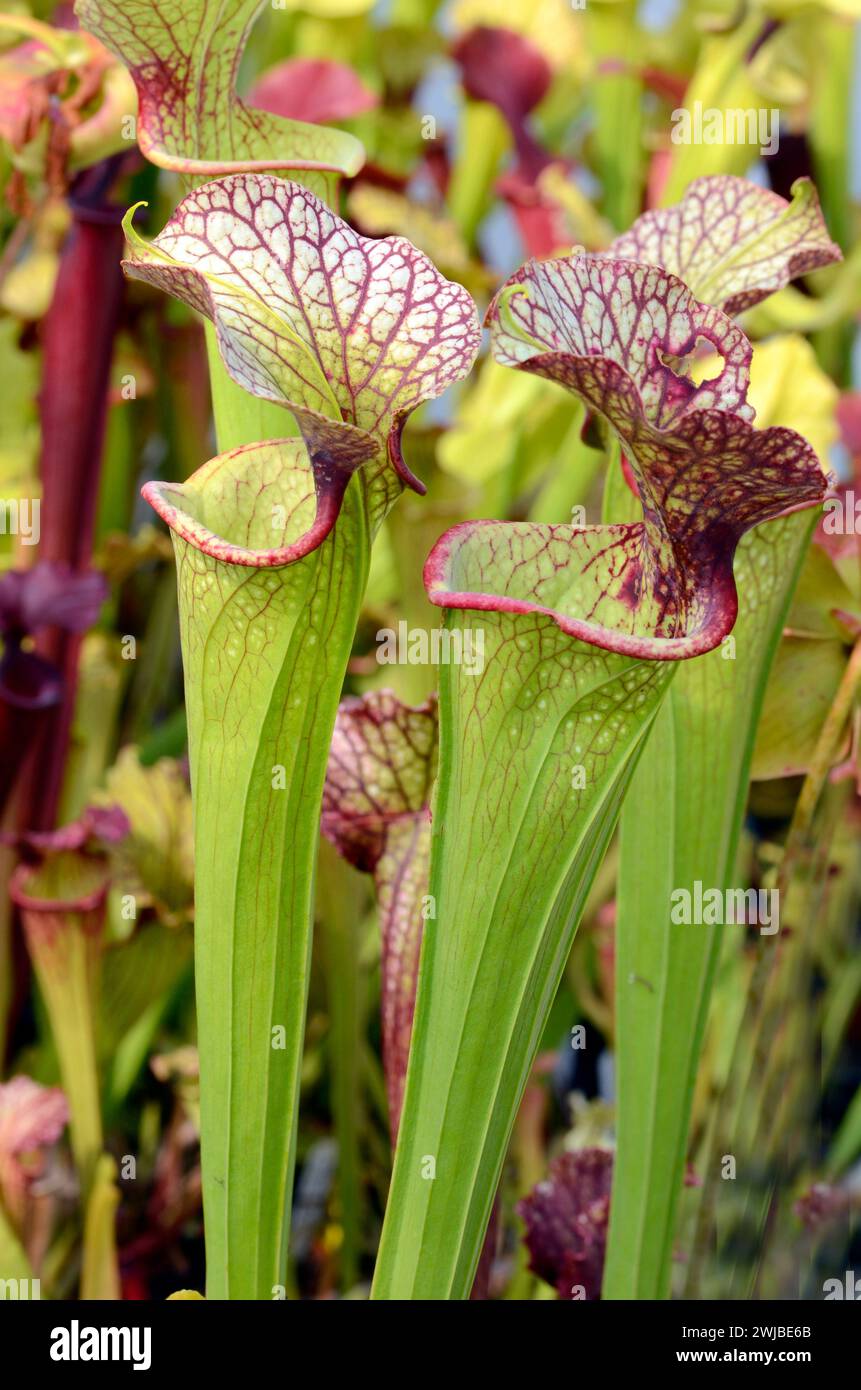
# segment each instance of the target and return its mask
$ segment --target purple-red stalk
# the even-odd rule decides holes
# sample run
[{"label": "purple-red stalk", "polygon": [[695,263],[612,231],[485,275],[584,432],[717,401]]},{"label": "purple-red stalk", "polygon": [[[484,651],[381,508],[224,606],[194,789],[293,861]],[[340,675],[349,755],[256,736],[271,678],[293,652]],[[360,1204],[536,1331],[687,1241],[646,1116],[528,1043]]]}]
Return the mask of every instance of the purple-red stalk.
[{"label": "purple-red stalk", "polygon": [[[40,467],[42,490],[40,559],[69,565],[73,571],[84,572],[90,567],[99,494],[111,363],[123,291],[121,213],[105,201],[121,162],[115,158],[94,166],[78,178],[69,201],[74,220],[63,249],[53,300],[42,332],[43,368],[39,401],[42,433]],[[18,822],[21,829],[51,829],[56,821],[74,708],[81,635],[52,627],[39,636],[38,653],[56,667],[62,681],[62,695],[45,720],[28,766],[19,807]]]}]

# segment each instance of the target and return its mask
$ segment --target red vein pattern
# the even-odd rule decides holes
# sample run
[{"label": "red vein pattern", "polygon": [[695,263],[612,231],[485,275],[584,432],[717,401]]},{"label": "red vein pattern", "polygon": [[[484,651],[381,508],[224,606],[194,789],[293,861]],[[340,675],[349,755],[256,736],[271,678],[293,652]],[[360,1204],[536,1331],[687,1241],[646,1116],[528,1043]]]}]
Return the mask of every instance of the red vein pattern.
[{"label": "red vein pattern", "polygon": [[[742,332],[720,311],[699,302],[679,279],[656,268],[603,257],[583,256],[526,264],[496,296],[488,313],[494,356],[503,363],[554,380],[579,396],[612,426],[631,464],[644,512],[644,521],[631,525],[576,527],[470,521],[446,534],[431,553],[424,572],[429,598],[442,607],[547,614],[569,635],[613,651],[658,661],[686,658],[714,649],[732,628],[738,611],[732,560],[741,535],[761,522],[817,504],[825,494],[826,480],[813,449],[796,432],[782,428],[755,430],[747,398],[751,346]],[[683,374],[684,360],[705,339],[724,359],[719,376],[698,385]]]},{"label": "red vein pattern", "polygon": [[[252,394],[282,404],[295,415],[307,447],[318,500],[318,515],[309,547],[314,548],[335,522],[349,477],[361,464],[387,456],[396,476],[389,481],[423,490],[402,459],[401,435],[406,417],[420,402],[436,397],[469,371],[480,344],[480,328],[472,299],[462,287],[444,279],[425,255],[401,237],[371,240],[360,236],[304,187],[269,175],[238,174],[203,186],[184,199],[162,233],[149,245],[127,227],[131,254],[123,264],[127,275],[152,283],[213,320],[220,351],[230,376]],[[172,526],[176,518],[160,506],[161,485],[150,484],[146,496]],[[302,545],[293,558],[309,553]]]},{"label": "red vein pattern", "polygon": [[551,1162],[548,1176],[517,1204],[517,1210],[526,1226],[525,1240],[530,1256],[530,1269],[554,1288],[562,1299],[582,1298],[590,1301],[600,1299],[608,1224],[613,1162],[612,1151],[600,1148],[588,1148],[563,1153]]},{"label": "red vein pattern", "polygon": [[358,868],[374,875],[382,932],[382,1011],[383,1053],[393,1145],[397,1136],[410,1043],[422,931],[421,900],[427,892],[430,850],[430,795],[436,770],[437,724],[435,697],[419,708],[402,705],[390,691],[377,691],[343,701],[337,715],[324,792],[322,830],[341,855]]},{"label": "red vein pattern", "polygon": [[842,259],[842,252],[829,238],[815,189],[809,178],[798,179],[793,186],[791,202],[740,177],[724,175],[702,177],[691,182],[680,204],[647,212],[610,245],[608,256],[658,266],[682,278],[700,299],[733,315],[756,304],[804,273]]}]

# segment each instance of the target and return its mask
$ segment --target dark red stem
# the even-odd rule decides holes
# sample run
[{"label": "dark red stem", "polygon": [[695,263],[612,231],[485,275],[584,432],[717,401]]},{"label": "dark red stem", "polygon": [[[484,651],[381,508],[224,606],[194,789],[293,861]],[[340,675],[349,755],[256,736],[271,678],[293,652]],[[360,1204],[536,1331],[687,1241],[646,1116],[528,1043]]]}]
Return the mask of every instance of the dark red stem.
[{"label": "dark red stem", "polygon": [[[62,252],[53,302],[42,327],[43,367],[39,402],[42,432],[40,467],[42,486],[40,559],[67,564],[76,571],[86,570],[91,563],[101,473],[111,362],[124,284],[120,267],[123,245],[120,212],[104,201],[118,168],[113,159],[92,168],[79,178],[70,200],[73,222]],[[30,762],[20,805],[19,823],[22,828],[44,830],[55,826],[75,701],[80,635],[49,628],[39,638],[38,653],[55,665],[62,679],[62,698],[46,720]]]}]

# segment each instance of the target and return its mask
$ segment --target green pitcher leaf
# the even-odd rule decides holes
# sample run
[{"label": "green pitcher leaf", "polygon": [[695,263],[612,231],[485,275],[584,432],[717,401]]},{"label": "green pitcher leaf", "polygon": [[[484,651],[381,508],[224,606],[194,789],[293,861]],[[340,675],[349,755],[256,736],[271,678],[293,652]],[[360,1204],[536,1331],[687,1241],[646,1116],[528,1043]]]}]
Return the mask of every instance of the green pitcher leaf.
[{"label": "green pitcher leaf", "polygon": [[682,278],[696,297],[733,315],[753,306],[804,273],[842,259],[840,248],[829,238],[813,183],[802,177],[793,184],[791,202],[742,178],[730,175],[708,175],[691,182],[680,204],[646,213],[610,246],[608,255],[659,267]]},{"label": "green pitcher leaf", "polygon": [[139,95],[138,140],[143,154],[155,164],[196,178],[239,170],[302,170],[318,180],[321,193],[331,185],[331,175],[355,176],[363,162],[362,146],[348,133],[281,117],[247,106],[235,92],[236,75],[251,28],[266,0],[122,0],[78,0],[75,11],[83,27],[95,35],[128,66]]},{"label": "green pitcher leaf", "polygon": [[[628,456],[643,507],[644,521],[628,526],[580,527],[477,521],[457,526],[437,543],[424,569],[429,598],[445,610],[449,628],[464,609],[482,635],[482,674],[453,663],[440,666],[440,774],[433,816],[430,894],[436,916],[426,923],[412,1046],[397,1155],[372,1296],[383,1299],[465,1298],[469,1290],[514,1118],[591,882],[609,840],[629,782],[679,658],[716,648],[737,617],[732,561],[740,536],[762,521],[815,505],[826,483],[813,450],[793,430],[754,430],[746,394],[750,344],[723,315],[698,303],[675,277],[625,262],[577,256],[567,261],[530,263],[501,290],[488,313],[495,357],[566,385],[611,423]],[[704,336],[726,359],[720,375],[698,386],[665,363],[684,359]]]},{"label": "green pitcher leaf", "polygon": [[327,751],[367,574],[371,526],[364,489],[349,488],[336,528],[297,564],[299,550],[308,550],[316,506],[313,475],[302,440],[292,439],[240,449],[211,461],[182,485],[153,484],[146,492],[172,529],[176,559],[195,828],[195,977],[201,1068],[201,1124],[208,1295],[220,1298],[271,1298],[284,1286],[306,998],[309,977],[315,858]]},{"label": "green pitcher leaf", "polygon": [[746,536],[737,550],[736,575],[741,597],[739,618],[726,645],[682,667],[658,716],[622,813],[616,935],[617,1153],[604,1289],[606,1298],[662,1298],[668,1294],[675,1227],[695,1078],[722,926],[671,924],[671,895],[679,889],[734,887],[736,855],[743,818],[753,740],[768,673],[813,522],[800,515],[772,521]]},{"label": "green pitcher leaf", "polygon": [[96,1164],[93,1182],[85,1210],[80,1282],[80,1301],[98,1301],[119,1300],[121,1296],[120,1277],[116,1246],[116,1215],[120,1200],[120,1193],[117,1181],[117,1162],[109,1153],[100,1154]]},{"label": "green pitcher leaf", "polygon": [[473,303],[461,287],[449,284],[416,249],[398,238],[373,243],[359,237],[304,188],[272,177],[246,174],[204,186],[184,200],[166,231],[150,247],[135,241],[130,269],[212,316],[226,366],[241,387],[295,412],[304,437],[245,443],[212,459],[182,484],[150,482],[143,492],[174,532],[195,825],[195,957],[200,1050],[203,1177],[208,1297],[267,1298],[284,1285],[314,899],[314,873],[327,754],[367,576],[372,537],[410,474],[400,452],[401,431],[409,411],[469,371],[480,333]]},{"label": "green pitcher leaf", "polygon": [[[670,920],[671,894],[680,889],[732,887],[755,734],[770,669],[813,524],[808,516],[777,519],[749,533],[740,544],[735,565],[741,613],[727,646],[683,667],[658,718],[622,813],[617,925],[617,1156],[604,1288],[606,1298],[654,1298],[668,1296],[680,1182],[685,1160],[693,1091],[722,927],[675,927]],[[703,242],[684,247],[685,205],[636,224],[628,248],[641,256],[666,254],[670,270],[680,267],[710,298],[736,306],[757,302],[819,255],[832,259],[812,189],[805,184],[782,213],[773,198],[736,179],[698,180]],[[752,365],[751,400],[772,430],[798,423],[824,450],[829,444],[834,392],[803,343],[787,338],[758,347]],[[728,252],[727,188],[748,208],[760,207],[767,227],[771,207],[776,247],[735,225],[734,242]],[[646,221],[646,244],[635,248],[636,233]]]},{"label": "green pitcher leaf", "polygon": [[105,859],[73,849],[47,855],[41,863],[21,863],[12,875],[9,894],[21,913],[26,942],[46,1009],[60,1065],[63,1087],[69,1102],[71,1143],[83,1195],[88,1196],[101,1150],[103,1134],[96,1046],[99,988],[108,875]]},{"label": "green pitcher leaf", "polygon": [[[636,758],[675,667],[673,662],[644,661],[572,640],[550,616],[513,614],[502,610],[470,614],[472,636],[483,638],[484,671],[471,677],[462,664],[440,666],[440,773],[433,813],[429,919],[425,923],[412,1044],[393,1177],[375,1273],[374,1299],[466,1299],[469,1295],[516,1111],[571,944],[586,894],[608,843]],[[461,622],[461,615],[449,613],[445,625]],[[505,525],[499,522],[499,542],[505,546]],[[445,602],[438,582],[431,596]]]},{"label": "green pitcher leaf", "polygon": [[[145,485],[141,493],[177,536],[228,565],[270,569],[292,564],[317,549],[336,523],[350,474],[346,466],[325,472],[311,467],[302,441],[290,438],[242,446],[207,462],[184,484],[153,482]],[[245,508],[236,508],[230,492],[235,488],[258,491]],[[239,517],[248,534],[235,528]]]},{"label": "green pitcher leaf", "polygon": [[783,639],[778,647],[764,699],[750,772],[754,781],[804,775],[810,767],[822,726],[836,695],[846,667],[846,650],[839,640],[790,636]]},{"label": "green pitcher leaf", "polygon": [[429,803],[436,771],[437,721],[435,697],[416,709],[402,704],[390,691],[373,691],[363,697],[343,700],[338,712],[329,759],[323,805],[322,831],[350,863],[374,876],[382,932],[382,1019],[383,1051],[393,1143],[397,1135],[413,1018],[419,953],[428,884],[431,825]]}]

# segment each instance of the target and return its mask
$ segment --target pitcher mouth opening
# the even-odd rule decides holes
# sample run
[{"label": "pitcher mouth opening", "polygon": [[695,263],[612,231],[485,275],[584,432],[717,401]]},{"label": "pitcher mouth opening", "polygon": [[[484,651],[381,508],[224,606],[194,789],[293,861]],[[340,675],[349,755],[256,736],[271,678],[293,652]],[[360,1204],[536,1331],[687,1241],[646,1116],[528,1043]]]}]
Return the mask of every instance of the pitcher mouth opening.
[{"label": "pitcher mouth opening", "polygon": [[10,895],[19,909],[34,912],[93,912],[105,902],[110,882],[110,871],[105,859],[75,851],[63,851],[48,858],[41,864],[21,863],[14,871],[10,885]]},{"label": "pitcher mouth opening", "polygon": [[144,486],[141,493],[172,531],[197,550],[227,564],[261,568],[282,567],[298,561],[320,546],[335,525],[350,475],[341,469],[312,468],[304,441],[293,437],[242,446],[207,462],[184,483],[152,481]]}]

